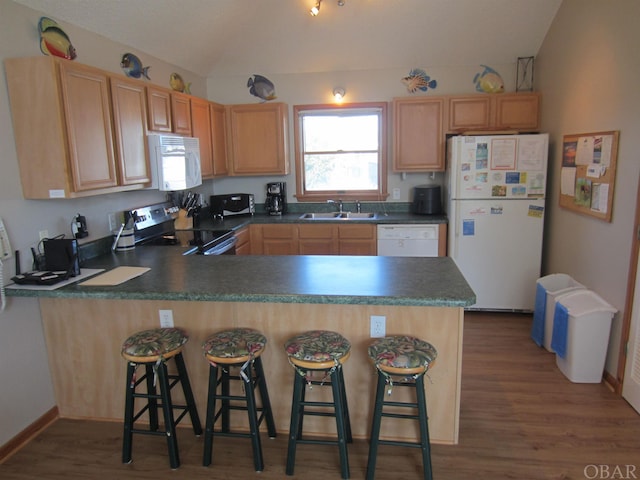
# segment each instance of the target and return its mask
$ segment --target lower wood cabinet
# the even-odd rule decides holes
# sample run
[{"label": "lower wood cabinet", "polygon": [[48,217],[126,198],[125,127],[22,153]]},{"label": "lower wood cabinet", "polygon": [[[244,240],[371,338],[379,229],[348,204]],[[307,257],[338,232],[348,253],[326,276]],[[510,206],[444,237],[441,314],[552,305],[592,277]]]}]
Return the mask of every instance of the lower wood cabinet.
[{"label": "lower wood cabinet", "polygon": [[245,227],[235,232],[235,235],[238,240],[236,246],[236,255],[251,255],[250,231],[249,227]]},{"label": "lower wood cabinet", "polygon": [[254,224],[250,226],[251,238],[251,250],[252,254],[268,255],[377,255],[376,226],[373,224],[347,225],[328,223],[326,224],[292,224],[280,225]]}]

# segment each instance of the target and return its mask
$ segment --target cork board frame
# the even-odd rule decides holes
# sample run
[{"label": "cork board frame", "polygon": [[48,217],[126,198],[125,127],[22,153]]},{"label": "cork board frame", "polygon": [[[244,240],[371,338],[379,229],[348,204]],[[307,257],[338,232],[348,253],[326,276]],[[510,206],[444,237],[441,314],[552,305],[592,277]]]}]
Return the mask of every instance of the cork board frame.
[{"label": "cork board frame", "polygon": [[567,135],[563,136],[560,195],[559,200],[560,207],[582,214],[594,217],[607,222],[611,222],[615,181],[619,135],[619,131],[599,132]]}]

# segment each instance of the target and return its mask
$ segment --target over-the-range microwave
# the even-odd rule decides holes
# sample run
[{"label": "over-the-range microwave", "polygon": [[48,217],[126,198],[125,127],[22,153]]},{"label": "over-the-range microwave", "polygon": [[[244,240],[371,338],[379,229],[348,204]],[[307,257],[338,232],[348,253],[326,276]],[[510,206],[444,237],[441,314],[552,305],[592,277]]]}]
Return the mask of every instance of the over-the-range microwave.
[{"label": "over-the-range microwave", "polygon": [[197,138],[163,134],[148,134],[150,162],[152,179],[150,188],[165,191],[175,191],[189,189],[202,184],[199,142]]}]

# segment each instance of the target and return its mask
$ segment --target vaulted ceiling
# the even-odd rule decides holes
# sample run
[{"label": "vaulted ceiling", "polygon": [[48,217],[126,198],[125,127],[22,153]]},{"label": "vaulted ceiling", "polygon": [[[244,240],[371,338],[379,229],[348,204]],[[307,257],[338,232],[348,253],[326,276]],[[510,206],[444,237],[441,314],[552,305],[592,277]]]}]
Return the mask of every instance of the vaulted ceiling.
[{"label": "vaulted ceiling", "polygon": [[200,75],[241,75],[255,73],[299,73],[465,65],[514,63],[519,56],[536,56],[562,0],[344,0],[344,6],[339,6],[337,0],[322,0],[319,16],[313,17],[308,12],[317,0],[12,0],[41,12],[57,21],[70,23],[159,58]]}]

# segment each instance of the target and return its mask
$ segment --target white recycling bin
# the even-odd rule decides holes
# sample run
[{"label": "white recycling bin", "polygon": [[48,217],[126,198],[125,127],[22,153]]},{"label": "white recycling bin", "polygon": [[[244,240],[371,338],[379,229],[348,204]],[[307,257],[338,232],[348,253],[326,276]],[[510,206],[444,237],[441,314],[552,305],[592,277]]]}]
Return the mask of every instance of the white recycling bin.
[{"label": "white recycling bin", "polygon": [[571,382],[578,383],[600,383],[603,375],[613,315],[617,313],[617,309],[610,305],[594,292],[587,289],[580,289],[561,295],[557,298],[552,342],[556,355],[556,365]]},{"label": "white recycling bin", "polygon": [[559,296],[575,290],[584,289],[586,288],[569,275],[562,273],[556,273],[542,277],[537,280],[537,284],[536,301],[534,309],[534,322],[542,322],[538,326],[538,332],[534,339],[540,345],[550,352],[553,352],[551,345],[555,308],[556,301]]}]

